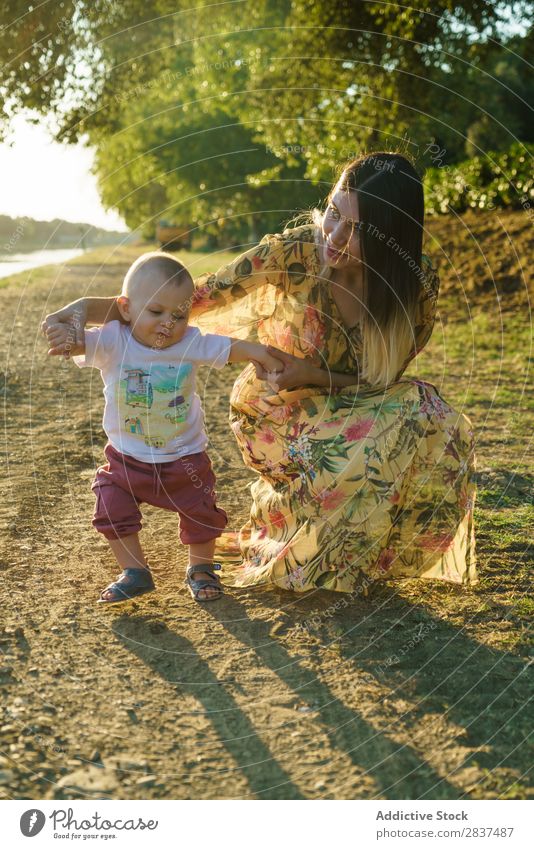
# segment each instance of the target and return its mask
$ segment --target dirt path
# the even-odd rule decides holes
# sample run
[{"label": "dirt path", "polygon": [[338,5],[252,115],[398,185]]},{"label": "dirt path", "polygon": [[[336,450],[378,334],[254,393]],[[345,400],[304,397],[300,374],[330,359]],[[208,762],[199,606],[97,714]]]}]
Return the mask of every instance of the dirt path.
[{"label": "dirt path", "polygon": [[[507,542],[502,531],[497,553],[491,523],[480,525],[479,552],[483,581],[472,591],[412,582],[377,588],[369,598],[351,601],[323,592],[305,598],[277,591],[232,592],[217,606],[195,606],[182,585],[184,559],[174,516],[146,508],[144,538],[159,591],[124,608],[95,605],[98,592],[117,573],[104,541],[90,528],[93,497],[89,487],[95,466],[102,461],[100,376],[46,358],[44,341],[36,330],[43,313],[86,290],[107,295],[115,291],[123,267],[119,261],[91,282],[98,266],[75,264],[58,277],[54,270],[34,272],[22,301],[25,276],[0,291],[2,349],[7,351],[6,396],[9,412],[5,427],[1,511],[3,529],[0,568],[3,580],[0,644],[1,741],[0,746],[0,794],[5,798],[438,798],[483,797],[524,798],[530,794],[527,707],[528,699],[525,588],[526,531],[517,519],[531,483],[526,474],[516,479],[514,501],[498,510],[516,523]],[[246,516],[249,475],[243,465],[227,425],[227,398],[234,371],[210,372],[203,394],[221,502],[236,528]],[[497,476],[521,443],[520,431],[497,449],[483,439],[495,431],[486,417],[479,466],[488,467],[482,484],[496,497],[504,486]]]}]

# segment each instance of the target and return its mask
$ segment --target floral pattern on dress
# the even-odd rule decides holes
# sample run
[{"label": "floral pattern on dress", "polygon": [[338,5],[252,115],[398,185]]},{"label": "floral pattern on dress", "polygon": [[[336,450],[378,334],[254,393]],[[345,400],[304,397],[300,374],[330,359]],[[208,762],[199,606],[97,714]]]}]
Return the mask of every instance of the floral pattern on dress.
[{"label": "floral pattern on dress", "polygon": [[271,584],[300,593],[319,587],[342,592],[356,592],[373,580],[418,577],[467,584],[476,582],[473,517],[475,456],[472,426],[464,415],[454,410],[430,383],[402,377],[405,367],[430,339],[436,313],[439,280],[428,259],[424,258],[425,279],[418,306],[414,347],[395,383],[383,388],[357,384],[362,345],[360,327],[345,330],[327,281],[321,277],[320,258],[312,225],[269,236],[226,267],[199,279],[191,318],[206,332],[223,325],[231,335],[260,340],[334,371],[355,375],[354,386],[331,390],[309,386],[276,393],[257,377],[251,364],[238,376],[231,394],[230,423],[246,465],[259,474],[251,488],[252,502],[249,520],[239,532],[226,532],[217,542],[217,558],[222,564],[222,581],[233,586]]}]

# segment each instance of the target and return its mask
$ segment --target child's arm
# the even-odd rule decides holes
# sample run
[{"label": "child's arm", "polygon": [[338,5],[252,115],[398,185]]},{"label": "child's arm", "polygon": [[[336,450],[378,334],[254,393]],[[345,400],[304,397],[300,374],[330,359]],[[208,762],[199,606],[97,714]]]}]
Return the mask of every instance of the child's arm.
[{"label": "child's arm", "polygon": [[65,323],[57,323],[48,327],[47,334],[47,338],[51,347],[48,351],[48,355],[56,355],[61,352],[66,358],[71,356],[84,355],[86,350],[84,330]]},{"label": "child's arm", "polygon": [[74,327],[78,337],[81,337],[86,324],[102,324],[116,320],[125,322],[119,311],[115,298],[86,297],[77,300],[52,314],[47,315],[41,326],[42,332],[46,335],[51,346],[49,353],[53,355],[60,355],[66,353],[60,341],[56,345],[51,337],[51,330],[58,324]]},{"label": "child's arm", "polygon": [[271,355],[264,344],[244,341],[236,339],[231,339],[231,350],[228,358],[228,362],[235,362],[250,361],[260,364],[265,372],[269,373],[282,371],[284,367],[283,361],[276,359],[275,354]]}]

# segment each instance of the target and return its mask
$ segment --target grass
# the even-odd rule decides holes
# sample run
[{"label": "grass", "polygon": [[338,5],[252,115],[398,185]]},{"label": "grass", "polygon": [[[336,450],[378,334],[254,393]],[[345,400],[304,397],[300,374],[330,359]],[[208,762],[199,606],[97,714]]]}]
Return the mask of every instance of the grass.
[{"label": "grass", "polygon": [[[154,244],[103,247],[79,256],[68,262],[67,266],[74,267],[81,265],[96,265],[117,266],[130,265],[141,253],[160,249],[158,245]],[[182,250],[174,254],[183,264],[191,270],[192,275],[196,277],[208,272],[212,271],[229,262],[237,256],[236,252],[223,251],[208,253],[196,251]]]},{"label": "grass", "polygon": [[[94,274],[98,274],[99,270],[104,269],[114,271],[118,274],[122,273],[138,256],[146,251],[158,250],[159,246],[155,244],[144,244],[144,245],[112,246],[105,246],[91,250],[60,265],[47,265],[14,274],[4,278],[0,279],[0,288],[5,288],[14,285],[43,283],[53,278],[57,279],[64,275],[81,267],[92,268]],[[191,270],[192,275],[196,277],[213,270],[232,261],[236,256],[236,252],[222,251],[212,254],[190,251],[181,251],[175,255]]]}]

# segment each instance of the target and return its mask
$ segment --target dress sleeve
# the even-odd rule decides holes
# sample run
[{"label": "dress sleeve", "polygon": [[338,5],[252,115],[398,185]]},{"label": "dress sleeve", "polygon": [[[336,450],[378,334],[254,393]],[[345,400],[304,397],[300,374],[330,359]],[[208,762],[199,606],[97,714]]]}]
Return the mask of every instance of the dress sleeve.
[{"label": "dress sleeve", "polygon": [[233,261],[216,272],[203,275],[195,280],[195,293],[190,315],[192,322],[204,332],[221,333],[243,339],[255,339],[254,331],[260,321],[272,315],[278,298],[283,296],[292,280],[305,272],[302,255],[310,250],[302,227],[280,234],[266,235],[259,244],[241,254]]},{"label": "dress sleeve", "polygon": [[218,308],[243,297],[264,284],[280,285],[283,266],[281,251],[281,238],[278,234],[265,236],[260,243],[241,254],[229,264],[220,268],[216,272],[204,274],[195,280],[195,293],[191,311],[192,319],[196,317],[207,310]]}]

